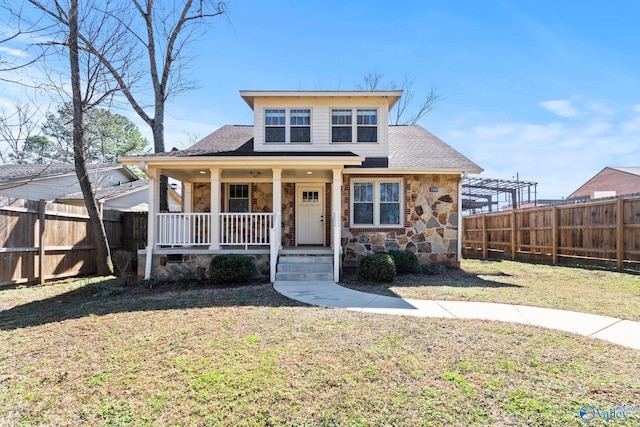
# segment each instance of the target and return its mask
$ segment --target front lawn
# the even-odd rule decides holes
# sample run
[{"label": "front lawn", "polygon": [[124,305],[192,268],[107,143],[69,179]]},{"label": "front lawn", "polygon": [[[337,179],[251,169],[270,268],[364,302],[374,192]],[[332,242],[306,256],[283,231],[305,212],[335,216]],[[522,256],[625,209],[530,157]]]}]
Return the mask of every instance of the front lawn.
[{"label": "front lawn", "polygon": [[360,279],[355,271],[349,271],[340,283],[344,286],[366,292],[417,299],[446,300],[477,301],[536,306],[550,308],[584,312],[640,321],[640,275],[602,270],[558,266],[540,265],[509,261],[495,261],[463,260],[461,269],[449,269],[442,275],[426,275],[422,274],[398,276],[392,283],[382,284],[364,281]]},{"label": "front lawn", "polygon": [[[227,289],[188,287],[118,288],[110,280],[76,280],[36,288],[0,289],[0,425],[93,425],[97,426],[192,425],[404,426],[583,425],[578,413],[585,404],[601,409],[623,406],[640,406],[640,352],[600,341],[538,328],[494,322],[396,317],[303,306],[278,295],[269,284]],[[640,413],[629,414],[626,424],[640,423]]]}]

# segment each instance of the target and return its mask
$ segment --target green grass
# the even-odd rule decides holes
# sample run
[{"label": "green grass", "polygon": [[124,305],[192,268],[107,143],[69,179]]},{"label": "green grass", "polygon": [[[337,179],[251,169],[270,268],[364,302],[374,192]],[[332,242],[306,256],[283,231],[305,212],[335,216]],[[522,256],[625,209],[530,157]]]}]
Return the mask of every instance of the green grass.
[{"label": "green grass", "polygon": [[[124,288],[112,293],[107,290],[116,285],[111,280],[87,279],[37,287],[0,290],[0,386],[0,425],[184,426],[375,426],[510,425],[519,426],[584,425],[577,415],[582,404],[600,408],[640,405],[640,352],[595,340],[537,328],[495,322],[397,317],[309,307],[287,300],[267,285],[223,289],[190,287]],[[640,413],[629,416],[627,426],[640,422]]]},{"label": "green grass", "polygon": [[348,287],[368,292],[418,299],[475,301],[527,305],[584,312],[640,321],[640,275],[602,270],[530,264],[508,261],[493,261],[463,260],[461,270],[448,269],[445,274],[431,276],[422,274],[399,276],[391,283],[383,284],[362,281],[353,274],[348,275],[342,284]]}]

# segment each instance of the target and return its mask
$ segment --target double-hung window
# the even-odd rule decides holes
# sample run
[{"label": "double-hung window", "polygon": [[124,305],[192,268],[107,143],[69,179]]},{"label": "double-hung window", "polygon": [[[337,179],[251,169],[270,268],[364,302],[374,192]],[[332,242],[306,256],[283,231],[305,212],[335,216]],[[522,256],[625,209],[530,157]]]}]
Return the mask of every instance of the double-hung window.
[{"label": "double-hung window", "polygon": [[[374,143],[378,142],[378,113],[377,109],[331,109],[331,141],[334,143],[350,143],[354,142],[361,143]],[[353,119],[354,115],[356,118],[355,122]]]},{"label": "double-hung window", "polygon": [[290,142],[295,143],[311,142],[310,128],[311,124],[310,121],[310,109],[292,109],[290,112]]},{"label": "double-hung window", "polygon": [[249,201],[249,184],[228,184],[228,212],[239,213],[248,213],[250,204]]},{"label": "double-hung window", "polygon": [[358,179],[353,181],[351,195],[352,193],[352,214],[351,223],[355,226],[398,226],[401,224],[402,212],[402,179],[380,179],[362,180]]},{"label": "double-hung window", "polygon": [[311,109],[265,109],[265,143],[307,143],[311,142]]}]

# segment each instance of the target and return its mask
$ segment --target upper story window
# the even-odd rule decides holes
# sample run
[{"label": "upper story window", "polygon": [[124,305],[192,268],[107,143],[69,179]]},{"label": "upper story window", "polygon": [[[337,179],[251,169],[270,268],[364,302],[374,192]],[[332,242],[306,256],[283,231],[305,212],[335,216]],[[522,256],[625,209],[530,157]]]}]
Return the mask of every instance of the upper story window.
[{"label": "upper story window", "polygon": [[286,134],[285,129],[286,121],[284,109],[267,109],[265,112],[265,142],[285,142],[285,136]]},{"label": "upper story window", "polygon": [[310,118],[310,109],[292,109],[290,112],[290,142],[310,142],[310,129],[311,125]]},{"label": "upper story window", "polygon": [[270,143],[307,143],[311,142],[311,109],[265,109],[265,142]]},{"label": "upper story window", "polygon": [[[336,143],[345,142],[372,143],[378,142],[377,109],[331,109],[332,137],[332,142]],[[352,121],[355,114],[356,122]]]}]

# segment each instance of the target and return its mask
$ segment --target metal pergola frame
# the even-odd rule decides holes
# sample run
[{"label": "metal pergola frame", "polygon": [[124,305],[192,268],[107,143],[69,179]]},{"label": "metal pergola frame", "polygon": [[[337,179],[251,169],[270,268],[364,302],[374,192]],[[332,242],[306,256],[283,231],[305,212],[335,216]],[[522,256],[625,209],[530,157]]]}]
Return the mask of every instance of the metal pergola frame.
[{"label": "metal pergola frame", "polygon": [[501,206],[508,206],[514,209],[521,207],[525,204],[537,203],[537,182],[520,181],[519,179],[513,180],[486,178],[469,177],[462,183],[462,210],[474,213],[479,210],[482,212],[486,209],[490,212],[499,210]]}]

